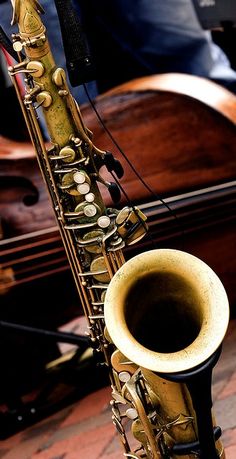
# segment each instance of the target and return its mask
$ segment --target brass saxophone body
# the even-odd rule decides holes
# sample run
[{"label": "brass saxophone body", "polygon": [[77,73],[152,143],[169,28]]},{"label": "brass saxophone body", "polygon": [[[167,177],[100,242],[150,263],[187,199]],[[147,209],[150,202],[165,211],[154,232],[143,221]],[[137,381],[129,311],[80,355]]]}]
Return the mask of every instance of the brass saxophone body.
[{"label": "brass saxophone body", "polygon": [[[18,22],[20,33],[13,36],[13,47],[19,54],[20,63],[8,69],[16,90],[35,150],[41,171],[46,183],[80,298],[88,323],[92,341],[104,352],[103,321],[103,299],[109,280],[124,261],[122,249],[125,245],[124,240],[128,243],[132,243],[146,232],[145,217],[140,211],[126,208],[120,212],[105,207],[98,185],[98,182],[114,191],[114,186],[104,180],[99,173],[99,167],[109,163],[109,167],[117,171],[118,175],[122,175],[122,168],[111,154],[97,148],[91,140],[92,134],[84,125],[78,105],[70,93],[66,80],[65,70],[57,68],[48,43],[45,27],[39,15],[44,11],[36,0],[24,0],[14,2],[13,23]],[[46,147],[43,134],[37,115],[37,108],[42,109],[50,140],[50,146]],[[20,73],[24,73],[26,86],[23,99],[15,76]],[[23,49],[25,53],[25,58],[20,57]]]},{"label": "brass saxophone body", "polygon": [[[144,459],[211,459],[224,458],[224,449],[219,439],[220,433],[211,414],[211,371],[219,355],[219,349],[227,327],[229,312],[226,294],[219,279],[206,264],[184,252],[164,249],[146,252],[125,263],[123,252],[124,247],[141,239],[147,231],[146,218],[139,209],[126,207],[121,210],[106,207],[98,185],[107,186],[113,197],[117,198],[117,190],[114,184],[106,182],[98,171],[103,164],[120,178],[122,174],[122,168],[112,154],[101,150],[94,145],[91,133],[84,123],[78,105],[70,93],[64,70],[56,67],[41,18],[42,9],[37,0],[13,0],[13,23],[18,23],[19,33],[13,35],[13,46],[19,57],[19,63],[9,69],[37,156],[39,165],[47,187],[87,322],[92,345],[108,368],[112,390],[112,419],[119,433],[125,457]],[[38,109],[42,110],[50,139],[50,145],[46,146],[37,113]],[[23,73],[25,78],[25,93],[22,97],[16,78],[18,73]]]}]

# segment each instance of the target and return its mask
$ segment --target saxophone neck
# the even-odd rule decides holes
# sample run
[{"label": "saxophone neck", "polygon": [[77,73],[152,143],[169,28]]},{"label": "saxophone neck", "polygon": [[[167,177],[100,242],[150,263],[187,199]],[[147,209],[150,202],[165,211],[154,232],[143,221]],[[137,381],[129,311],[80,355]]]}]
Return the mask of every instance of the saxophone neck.
[{"label": "saxophone neck", "polygon": [[32,58],[40,58],[48,52],[48,43],[46,37],[46,29],[41,19],[41,14],[45,12],[37,0],[11,0],[13,8],[13,16],[11,24],[18,24],[19,34],[14,36],[14,42],[13,46],[16,51],[20,51],[24,46],[27,57]]},{"label": "saxophone neck", "polygon": [[19,24],[23,34],[25,28],[25,33],[35,33],[39,25],[41,28],[42,24],[40,18],[40,14],[44,14],[44,10],[40,4],[37,0],[11,0],[12,5],[13,9],[13,15],[11,23],[13,25],[17,23]]}]

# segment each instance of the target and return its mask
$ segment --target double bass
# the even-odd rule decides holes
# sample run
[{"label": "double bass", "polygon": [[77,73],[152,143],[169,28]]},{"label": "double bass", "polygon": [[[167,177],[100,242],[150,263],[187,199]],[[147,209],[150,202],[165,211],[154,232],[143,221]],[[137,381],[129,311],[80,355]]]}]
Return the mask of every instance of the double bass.
[{"label": "double bass", "polygon": [[[207,80],[189,75],[175,74],[166,74],[137,79],[113,89],[97,98],[94,104],[103,121],[103,126],[89,104],[82,106],[82,115],[101,148],[111,149],[123,165],[125,172],[121,184],[124,191],[120,205],[124,205],[127,196],[147,215],[151,236],[142,241],[141,249],[145,250],[152,246],[181,248],[200,258],[212,267],[222,280],[228,294],[232,309],[235,301],[234,276],[236,265],[234,254],[236,237],[235,228],[236,222],[234,209],[236,197],[236,183],[235,179],[236,163],[235,155],[236,149],[236,97],[225,89]],[[1,271],[0,285],[2,305],[1,319],[41,327],[56,329],[82,312],[77,302],[69,268],[42,178],[33,151],[28,143],[21,143],[2,138],[0,143],[1,181],[0,215],[1,219],[0,261]],[[36,361],[41,370],[46,360],[58,354],[53,346],[50,353],[42,341],[30,345],[27,338],[18,337],[12,332],[8,349],[12,359],[18,362],[16,371],[23,373],[22,365],[28,375],[32,372],[32,363]],[[137,249],[129,248],[126,252],[127,259],[140,249],[140,245]],[[53,289],[55,309],[48,299],[48,292]],[[111,197],[107,191],[106,197],[107,203],[111,204]],[[110,133],[118,145],[114,148]],[[22,390],[25,390],[25,381],[22,381]],[[63,287],[66,278],[67,291]]]}]

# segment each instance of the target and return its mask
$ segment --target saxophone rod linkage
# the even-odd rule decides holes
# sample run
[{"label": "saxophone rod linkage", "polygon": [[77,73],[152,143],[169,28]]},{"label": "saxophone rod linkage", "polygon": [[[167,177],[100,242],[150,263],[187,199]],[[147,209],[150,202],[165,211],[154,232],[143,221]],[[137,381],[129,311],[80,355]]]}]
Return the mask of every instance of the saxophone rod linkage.
[{"label": "saxophone rod linkage", "polygon": [[31,140],[36,152],[36,143],[35,138],[37,138],[33,136],[33,127],[31,122],[30,121],[29,115],[21,96],[20,90],[16,79],[15,75],[10,73],[10,77],[13,84],[14,88],[16,92],[17,98],[19,102],[22,112],[24,118],[29,134]]},{"label": "saxophone rod linkage", "polygon": [[[35,112],[33,105],[31,103],[30,107],[30,111],[34,128],[37,133],[40,146],[43,153],[43,157],[46,162],[47,167],[47,171],[50,175],[51,183],[54,183],[53,191],[50,187],[49,193],[53,206],[53,208],[59,224],[59,228],[60,232],[64,245],[70,265],[76,285],[76,286],[80,299],[85,315],[89,323],[88,315],[91,311],[90,304],[86,294],[83,292],[83,288],[78,280],[79,275],[78,268],[78,258],[73,247],[74,245],[71,239],[71,235],[65,231],[66,225],[63,224],[58,217],[56,209],[60,202],[60,199],[57,190],[53,175],[52,175],[49,162],[47,156],[47,151],[43,139],[42,134]],[[38,149],[36,144],[35,148],[38,160],[41,170],[43,177],[45,177],[45,172],[42,168],[41,160]],[[55,204],[55,199],[53,193],[54,192],[56,196],[56,207]],[[81,272],[82,270],[81,266],[80,268]]]}]

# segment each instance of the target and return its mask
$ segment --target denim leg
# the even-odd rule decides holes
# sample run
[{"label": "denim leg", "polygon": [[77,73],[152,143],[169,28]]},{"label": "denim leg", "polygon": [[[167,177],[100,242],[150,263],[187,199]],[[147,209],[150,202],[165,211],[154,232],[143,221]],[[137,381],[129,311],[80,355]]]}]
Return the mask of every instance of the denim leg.
[{"label": "denim leg", "polygon": [[228,60],[222,50],[212,42],[210,33],[203,30],[199,22],[191,0],[99,0],[86,0],[91,5],[90,14],[95,15],[97,21],[115,40],[123,50],[127,50],[150,73],[171,72],[180,72],[193,74],[210,78],[217,78],[223,80],[236,80],[236,74],[231,68]]}]

